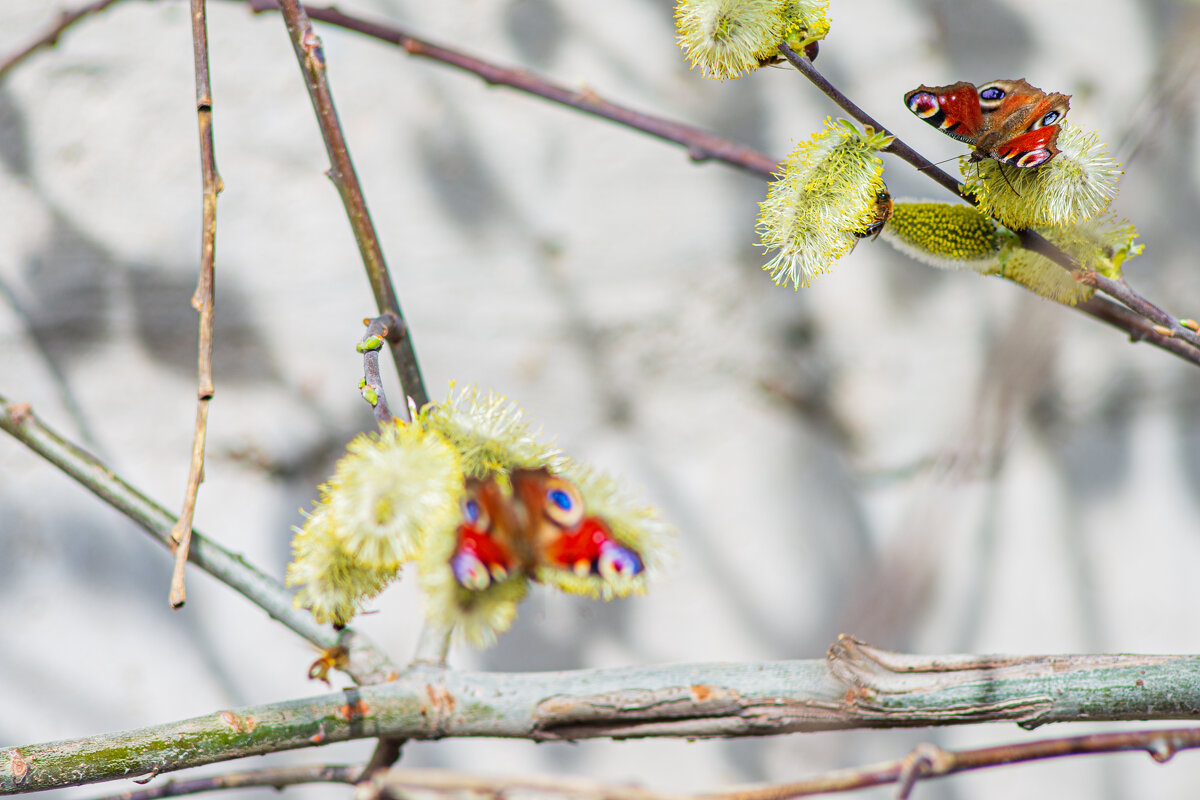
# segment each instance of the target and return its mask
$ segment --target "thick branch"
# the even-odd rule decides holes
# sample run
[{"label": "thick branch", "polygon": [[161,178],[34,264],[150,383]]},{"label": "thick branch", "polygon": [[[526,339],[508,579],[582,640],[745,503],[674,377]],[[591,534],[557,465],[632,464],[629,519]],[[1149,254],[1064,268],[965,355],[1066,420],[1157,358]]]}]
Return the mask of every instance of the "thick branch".
[{"label": "thick branch", "polygon": [[282,0],[281,9],[313,106],[331,164],[329,175],[342,199],[381,315],[391,314],[397,322],[392,328],[389,343],[404,392],[419,408],[429,400],[408,328],[400,307],[358,177],[352,162],[326,77],[326,64],[322,44],[298,0]]},{"label": "thick branch", "polygon": [[[372,683],[385,679],[395,672],[387,657],[362,635],[348,629],[339,633],[330,626],[318,624],[308,612],[293,607],[291,594],[276,580],[197,532],[193,532],[189,561],[240,593],[288,628],[319,647],[326,648],[340,644],[350,651],[350,663],[346,671],[359,683]],[[164,547],[173,548],[171,532],[175,517],[115,475],[98,460],[61,437],[38,420],[27,404],[11,404],[0,395],[0,427],[143,528]]]},{"label": "thick branch", "polygon": [[543,741],[569,741],[586,738],[731,737],[856,728],[916,727],[1009,721],[1027,728],[1062,721],[1200,719],[1200,656],[1089,655],[1075,656],[913,656],[886,652],[844,637],[832,646],[827,659],[759,664],[700,664],[517,674],[456,672],[422,667],[406,670],[395,681],[316,697],[230,711],[134,731],[77,740],[0,749],[0,791],[21,792],[178,769],[247,756],[362,738],[512,737]]}]

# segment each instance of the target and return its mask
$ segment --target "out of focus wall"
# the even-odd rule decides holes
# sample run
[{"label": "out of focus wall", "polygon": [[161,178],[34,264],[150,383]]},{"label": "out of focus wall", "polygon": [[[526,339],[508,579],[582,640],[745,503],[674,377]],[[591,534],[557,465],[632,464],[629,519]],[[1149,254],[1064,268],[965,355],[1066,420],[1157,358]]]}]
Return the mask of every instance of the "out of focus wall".
[{"label": "out of focus wall", "polygon": [[[531,670],[675,661],[818,658],[840,631],[892,648],[926,652],[1196,652],[1200,647],[1195,570],[1200,561],[1200,370],[1003,282],[918,266],[879,242],[866,242],[812,288],[798,293],[771,285],[753,229],[764,182],[719,164],[693,165],[682,150],[452,71],[358,36],[322,27],[332,88],[432,393],[442,397],[452,379],[509,394],[570,453],[620,475],[681,528],[674,568],[647,598],[605,606],[537,591],[495,649],[452,652],[461,667]],[[199,251],[200,193],[188,6],[183,2],[129,0],[82,24],[0,82],[0,394],[24,402],[170,509],[182,502],[194,411],[195,316],[189,305]],[[373,306],[281,18],[215,0],[209,7],[217,160],[225,185],[218,209],[216,395],[212,405],[208,465],[195,522],[201,531],[281,577],[292,527],[349,437],[373,424],[356,388],[362,365],[353,347]],[[312,653],[260,612],[195,570],[184,611],[168,610],[169,557],[137,529],[10,439],[0,442],[0,743],[11,745],[120,729],[318,692],[304,677]],[[919,84],[1015,77],[1073,95],[1071,119],[1101,133],[1128,170],[1114,211],[1135,221],[1148,247],[1126,272],[1138,289],[1182,317],[1200,315],[1197,99],[1200,5],[1179,2],[833,2],[834,27],[816,64],[871,113],[935,161],[965,152],[903,109],[902,94]],[[780,156],[837,110],[790,69],[766,69],[743,81],[716,84],[686,70],[665,0],[444,0],[341,2],[339,6],[664,116],[694,123]],[[903,755],[920,740],[951,747],[1027,739],[1014,725],[972,729],[793,736],[767,740],[560,745],[481,741],[409,744],[405,764],[578,774],[688,791],[803,775]],[[922,797],[1194,798],[1200,757],[1184,754],[1166,768],[1129,756],[993,771],[921,787]],[[387,592],[360,624],[400,662],[413,650],[421,619],[411,581]],[[57,3],[0,3],[0,55],[13,51],[54,18]],[[942,197],[937,186],[890,158],[884,175],[896,197]],[[370,742],[275,757],[274,762],[365,759]],[[295,789],[296,797],[346,797],[345,788]],[[112,785],[54,794],[81,798],[134,787]]]}]

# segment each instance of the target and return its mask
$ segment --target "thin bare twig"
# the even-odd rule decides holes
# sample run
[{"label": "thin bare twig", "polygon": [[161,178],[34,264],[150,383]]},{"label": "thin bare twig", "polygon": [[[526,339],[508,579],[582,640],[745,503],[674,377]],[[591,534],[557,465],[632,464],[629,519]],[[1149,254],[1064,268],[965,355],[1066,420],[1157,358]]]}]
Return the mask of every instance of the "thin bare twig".
[{"label": "thin bare twig", "polygon": [[43,34],[0,62],[0,79],[4,78],[7,73],[38,50],[55,46],[64,32],[85,17],[102,12],[120,0],[98,0],[72,11],[61,11],[56,22],[52,23]]},{"label": "thin bare twig", "polygon": [[[1200,350],[1200,336],[1177,319],[1137,293],[1125,280],[1111,279],[1083,266],[1035,231],[1026,229],[1018,232],[1022,247],[1045,257],[1074,275],[1077,279],[1102,291],[1136,313],[1167,329],[1160,335],[1182,339]],[[781,43],[780,51],[790,63],[841,108],[859,122],[882,132],[890,132],[854,103],[821,74],[807,57],[794,51],[785,43]],[[884,151],[894,154],[909,163],[954,194],[975,205],[976,201],[972,194],[964,191],[961,183],[930,162],[898,137]]]},{"label": "thin bare twig", "polygon": [[148,800],[214,791],[258,787],[267,787],[280,790],[288,786],[315,783],[331,783],[354,784],[362,770],[359,765],[310,765],[242,771],[188,780],[171,779],[159,786],[100,797],[93,800]]},{"label": "thin bare twig", "polygon": [[390,313],[395,319],[390,331],[389,343],[404,392],[419,408],[429,400],[408,327],[400,307],[358,177],[352,162],[327,80],[325,58],[322,44],[298,0],[282,0],[281,9],[313,105],[331,164],[329,174],[343,201],[381,315]]},{"label": "thin bare twig", "polygon": [[378,424],[382,425],[392,420],[391,414],[380,374],[379,352],[384,342],[388,340],[391,330],[398,322],[392,314],[385,314],[377,317],[364,320],[366,330],[357,347],[363,357],[364,375],[360,388],[363,397],[372,407]]},{"label": "thin bare twig", "polygon": [[897,798],[907,798],[919,780],[945,777],[957,773],[1010,764],[1063,757],[1132,751],[1145,751],[1158,763],[1166,763],[1177,751],[1200,748],[1200,728],[1178,728],[1105,733],[1046,739],[950,752],[928,743],[920,745],[902,759],[831,772],[808,780],[756,788],[700,795],[698,800],[781,800],[827,793],[850,791],[894,783],[898,784]]},{"label": "thin bare twig", "polygon": [[1200,728],[1144,730],[1065,737],[947,752],[932,744],[920,744],[905,758],[831,772],[809,779],[748,789],[736,789],[693,795],[661,792],[630,785],[617,785],[567,778],[535,776],[479,776],[442,770],[396,769],[367,773],[361,767],[322,765],[242,772],[187,781],[170,781],[159,787],[107,796],[95,800],[148,800],[212,790],[256,786],[283,786],[320,781],[354,783],[356,774],[370,775],[364,799],[374,800],[433,795],[449,798],[509,800],[555,797],[573,800],[784,800],[821,794],[852,791],[888,784],[898,784],[898,797],[907,797],[920,780],[945,777],[962,772],[1031,761],[1074,756],[1135,751],[1145,751],[1160,764],[1167,761],[1178,751],[1200,747]]},{"label": "thin bare twig", "polygon": [[[398,672],[385,654],[359,632],[348,629],[338,632],[328,625],[318,624],[308,612],[293,607],[291,594],[274,578],[258,570],[239,555],[226,550],[197,532],[193,532],[189,560],[248,599],[286,627],[321,649],[342,645],[349,651],[349,664],[345,671],[359,683],[375,683],[388,680]],[[157,541],[169,549],[175,548],[170,534],[176,517],[115,475],[101,462],[62,437],[42,423],[27,404],[12,404],[0,395],[0,427],[144,529]]]},{"label": "thin bare twig", "polygon": [[202,181],[202,226],[201,249],[197,286],[191,302],[199,314],[197,370],[197,407],[189,472],[182,512],[172,531],[172,538],[176,544],[174,567],[169,596],[170,606],[180,609],[186,601],[185,568],[188,558],[194,512],[199,485],[203,480],[208,411],[214,393],[212,360],[214,332],[214,278],[217,198],[224,187],[216,166],[213,132],[211,84],[209,74],[206,0],[191,0],[193,48]]},{"label": "thin bare twig", "polygon": [[[430,42],[391,24],[372,21],[329,7],[305,6],[310,18],[400,46],[409,54],[425,57],[476,75],[491,85],[501,85],[586,113],[685,147],[690,157],[697,162],[719,161],[771,180],[774,176],[779,161],[745,146],[694,127],[647,114],[604,100],[591,90],[573,90],[522,69],[507,68],[459,50]],[[1120,307],[1104,298],[1078,305],[1074,308],[1126,332],[1133,342],[1147,342],[1200,366],[1200,350],[1176,339],[1190,337],[1191,332],[1164,313],[1153,320],[1168,329],[1164,334],[1132,321],[1137,317],[1121,314],[1102,305]],[[958,182],[898,138],[888,150],[914,165],[950,191],[965,199]],[[854,118],[879,130],[886,130],[814,70],[797,67]],[[1034,232],[1029,232],[1027,247],[1050,257],[1069,270],[1077,266],[1063,253]],[[279,10],[276,0],[242,0],[256,13]],[[1102,275],[1093,284],[1123,301],[1127,294],[1118,286],[1110,286]],[[1184,331],[1180,336],[1171,332],[1178,328]]]},{"label": "thin bare twig", "polygon": [[[408,54],[427,58],[476,75],[489,84],[504,86],[649,134],[657,138],[684,146],[690,158],[697,162],[712,160],[724,162],[770,178],[778,161],[743,145],[714,135],[704,130],[668,119],[647,114],[607,101],[588,88],[571,88],[556,83],[523,69],[505,67],[470,54],[420,38],[393,24],[371,21],[359,16],[344,13],[335,7],[317,7],[307,3],[304,8],[310,18],[402,47]],[[280,10],[277,0],[245,0],[255,14]]]}]

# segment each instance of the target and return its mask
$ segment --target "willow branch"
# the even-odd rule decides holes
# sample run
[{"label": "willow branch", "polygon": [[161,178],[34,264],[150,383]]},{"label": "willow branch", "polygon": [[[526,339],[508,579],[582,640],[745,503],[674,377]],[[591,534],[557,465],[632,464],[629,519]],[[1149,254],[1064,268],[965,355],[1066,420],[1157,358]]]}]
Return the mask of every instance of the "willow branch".
[{"label": "willow branch", "polygon": [[4,78],[7,73],[38,50],[55,46],[65,31],[87,16],[103,12],[120,0],[98,0],[72,11],[61,11],[57,20],[48,27],[46,31],[27,45],[0,61],[0,79]]},{"label": "willow branch", "polygon": [[445,798],[449,800],[550,800],[555,797],[564,800],[684,800],[698,796],[659,792],[632,785],[610,784],[571,778],[538,776],[478,776],[437,769],[392,769],[361,785],[356,795],[356,800],[402,800],[406,798]]},{"label": "willow branch", "polygon": [[916,783],[921,780],[944,777],[966,771],[1053,758],[1133,751],[1147,752],[1156,762],[1165,763],[1178,751],[1200,748],[1200,728],[1145,730],[1064,737],[950,752],[931,744],[921,744],[903,759],[832,772],[806,780],[751,789],[701,795],[697,800],[781,800],[834,792],[850,791],[894,783],[902,788],[896,797],[908,797]]},{"label": "willow branch", "polygon": [[413,666],[389,682],[310,698],[244,708],[137,730],[83,739],[0,749],[0,792],[22,792],[179,769],[243,757],[363,738],[395,737],[427,740],[451,737],[502,737],[546,741],[659,737],[702,738],[754,736],[855,728],[919,727],[1009,721],[1027,728],[1062,721],[1200,719],[1200,656],[1100,655],[1036,656],[913,656],[884,651],[842,636],[825,659],[757,664],[695,664],[535,673],[474,673]]},{"label": "willow branch", "polygon": [[267,787],[279,790],[289,786],[316,783],[330,783],[355,784],[363,769],[356,765],[304,765],[302,766],[251,770],[187,780],[169,780],[158,786],[100,797],[94,800],[152,800],[213,791],[259,787]]},{"label": "willow branch", "polygon": [[[778,160],[712,133],[668,119],[645,114],[603,99],[590,89],[574,90],[522,69],[504,67],[468,53],[422,39],[397,26],[348,14],[332,7],[309,6],[305,7],[310,18],[402,47],[408,54],[424,57],[481,77],[487,84],[504,86],[649,134],[658,139],[683,146],[694,161],[719,161],[771,180],[778,167]],[[1175,339],[1191,339],[1191,331],[1163,313],[1153,320],[1168,330],[1160,332],[1133,322],[1134,317],[1114,312],[1098,303],[1116,307],[1110,300],[1078,305],[1074,308],[1126,332],[1132,342],[1146,342],[1200,366],[1200,350]],[[970,199],[961,193],[959,182],[897,138],[888,150],[912,164],[958,196]],[[826,80],[806,59],[800,59],[807,66],[798,68],[854,118],[879,130],[886,130]],[[1077,267],[1069,258],[1038,234],[1028,231],[1030,250],[1043,246],[1056,253],[1056,262],[1071,270]],[[279,10],[276,0],[244,0],[255,13]],[[1109,279],[1097,275],[1096,287],[1122,300],[1126,294],[1120,286],[1109,286]],[[1173,331],[1184,331],[1178,338]]]},{"label": "willow branch", "polygon": [[806,780],[741,790],[736,789],[696,795],[683,795],[653,791],[637,786],[607,784],[564,778],[465,775],[448,771],[393,769],[374,777],[360,792],[358,800],[394,800],[403,798],[436,796],[448,800],[545,800],[550,797],[565,800],[764,800],[783,800],[833,792],[850,791],[895,783],[907,790],[898,795],[905,798],[919,780],[944,777],[965,771],[1052,758],[1129,751],[1143,751],[1162,764],[1180,750],[1200,748],[1200,728],[1148,730],[1075,736],[949,752],[930,744],[921,744],[903,759],[832,772]]},{"label": "willow branch", "polygon": [[[1136,313],[1165,328],[1161,335],[1180,338],[1195,348],[1200,348],[1200,335],[1138,293],[1123,279],[1117,280],[1106,277],[1080,264],[1035,231],[1026,229],[1017,231],[1022,247],[1045,257],[1083,281],[1122,303]],[[779,52],[821,91],[857,121],[882,132],[891,133],[855,104],[820,73],[809,59],[781,43]],[[958,181],[934,165],[897,137],[885,150],[908,162],[952,193],[976,206],[974,195],[965,191]]]},{"label": "willow branch", "polygon": [[[286,627],[322,649],[342,645],[350,651],[350,663],[346,670],[359,683],[372,683],[388,679],[396,670],[384,654],[362,635],[350,629],[337,632],[331,626],[318,624],[308,612],[293,607],[291,594],[274,578],[262,572],[238,556],[194,531],[188,560],[238,592]],[[171,532],[175,519],[173,515],[119,478],[97,459],[61,437],[38,419],[28,405],[10,403],[0,395],[0,427],[114,508],[136,523],[167,549],[174,549]]]},{"label": "willow branch", "polygon": [[363,358],[364,375],[360,388],[363,397],[372,407],[377,423],[381,425],[392,420],[392,417],[381,378],[379,362],[379,351],[389,335],[390,329],[398,322],[390,313],[377,317],[364,320],[366,330],[357,347]]},{"label": "willow branch", "polygon": [[[521,69],[507,68],[463,52],[415,36],[394,25],[369,20],[328,7],[306,6],[307,17],[403,47],[408,54],[425,57],[476,75],[491,85],[501,85],[577,110],[685,147],[693,160],[723,162],[771,180],[779,161],[745,146],[692,126],[642,113],[603,99],[590,89],[574,90]],[[1121,301],[1166,330],[1157,331],[1130,324],[1131,318],[1094,303],[1076,305],[1075,309],[1125,331],[1132,342],[1145,342],[1200,365],[1200,352],[1193,346],[1200,343],[1193,330],[1135,293],[1125,282],[1110,279],[1089,270],[1084,280]],[[805,66],[793,62],[801,72],[856,120],[880,130],[887,130],[833,86],[804,59]],[[898,138],[888,150],[922,171],[956,195],[965,198],[957,181]],[[1073,272],[1080,266],[1034,231],[1021,232],[1023,245]],[[256,13],[280,10],[276,0],[242,0]],[[402,348],[392,341],[393,356],[399,366]]]},{"label": "willow branch", "polygon": [[212,362],[214,330],[214,277],[217,197],[223,187],[216,165],[213,134],[211,82],[209,76],[208,43],[206,17],[206,0],[191,0],[193,47],[202,185],[202,230],[198,282],[191,303],[199,314],[197,370],[197,407],[188,477],[182,512],[172,531],[171,538],[176,543],[174,567],[169,595],[170,606],[180,608],[186,602],[185,569],[188,558],[194,512],[199,485],[203,480],[208,411],[214,392]]},{"label": "willow branch", "polygon": [[331,164],[329,175],[342,199],[381,315],[390,314],[395,318],[389,341],[401,384],[406,394],[419,408],[429,400],[413,345],[411,335],[400,307],[358,177],[352,162],[327,80],[325,58],[322,44],[298,0],[282,0],[281,9],[310,96]]},{"label": "willow branch", "polygon": [[[701,129],[665,118],[643,113],[606,100],[588,88],[572,88],[558,84],[524,69],[510,68],[416,36],[398,26],[345,13],[335,7],[317,7],[307,3],[304,8],[310,18],[402,47],[408,54],[429,59],[478,76],[490,85],[505,86],[650,135],[656,138],[684,146],[693,162],[720,161],[769,178],[777,168],[777,160],[738,143],[719,137]],[[277,0],[244,0],[254,13],[280,10]]]},{"label": "willow branch", "polygon": [[[896,783],[910,790],[918,781],[944,777],[966,771],[1053,758],[1133,751],[1144,751],[1161,764],[1169,760],[1176,752],[1200,747],[1200,728],[1144,730],[1056,738],[949,752],[930,744],[921,744],[905,758],[826,773],[809,779],[748,789],[735,789],[697,795],[684,795],[650,790],[634,785],[616,785],[570,778],[534,776],[480,776],[435,769],[387,769],[374,773],[368,783],[359,785],[358,800],[388,800],[432,796],[454,800],[633,800],[786,800],[818,794],[849,791]],[[360,774],[368,774],[361,767],[346,765],[315,765],[247,771],[183,781],[170,780],[160,786],[107,796],[94,800],[149,800],[215,790],[263,786],[279,789],[292,785],[319,782],[357,783]]]}]

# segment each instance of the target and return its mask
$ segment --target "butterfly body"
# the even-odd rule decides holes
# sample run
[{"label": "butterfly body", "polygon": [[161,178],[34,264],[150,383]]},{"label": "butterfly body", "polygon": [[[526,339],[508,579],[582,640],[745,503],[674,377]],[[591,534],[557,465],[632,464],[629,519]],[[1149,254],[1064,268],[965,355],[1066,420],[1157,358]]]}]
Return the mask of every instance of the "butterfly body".
[{"label": "butterfly body", "polygon": [[1060,152],[1055,143],[1061,129],[1059,124],[1069,109],[1069,96],[1058,93],[1046,93],[1022,79],[998,80],[976,86],[965,81],[938,87],[922,86],[904,95],[905,105],[917,116],[953,138],[974,146],[969,161],[976,162],[989,158],[1020,168],[1032,168],[1046,163]]}]

